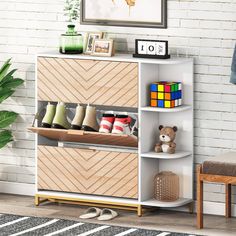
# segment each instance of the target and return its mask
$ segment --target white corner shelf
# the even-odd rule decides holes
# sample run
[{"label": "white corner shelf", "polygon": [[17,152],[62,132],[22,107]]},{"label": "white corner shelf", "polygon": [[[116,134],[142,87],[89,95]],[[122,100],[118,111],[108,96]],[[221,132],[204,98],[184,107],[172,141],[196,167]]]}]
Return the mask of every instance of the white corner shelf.
[{"label": "white corner shelf", "polygon": [[194,200],[186,198],[181,198],[175,201],[169,201],[171,202],[163,201],[159,201],[153,198],[153,199],[148,200],[144,201],[141,202],[142,205],[147,206],[165,207],[167,208],[168,207],[178,207],[189,204],[190,203]]},{"label": "white corner shelf", "polygon": [[141,111],[154,112],[179,112],[191,109],[193,107],[189,105],[181,105],[181,106],[173,108],[167,108],[151,107],[149,106],[145,107],[141,107]]},{"label": "white corner shelf", "polygon": [[175,151],[177,152],[173,154],[163,153],[157,153],[153,151],[151,152],[141,153],[141,157],[147,158],[160,159],[175,159],[184,158],[189,156],[193,154],[192,153],[187,151]]},{"label": "white corner shelf", "polygon": [[[139,84],[139,94],[140,128],[139,140],[140,160],[140,194],[139,198],[142,205],[160,207],[177,207],[186,205],[192,202],[193,196],[193,177],[194,141],[193,139],[194,115],[193,109],[194,105],[194,96],[193,89],[194,83],[193,68],[193,61],[184,61],[186,62],[173,65],[169,64],[158,65],[147,63],[140,63]],[[150,107],[150,83],[161,81],[182,82],[182,105],[174,108],[168,108]],[[163,171],[170,171],[179,176],[179,200],[172,202],[164,202],[155,200],[153,195],[154,181],[154,176]],[[160,134],[159,129],[159,125],[174,127],[172,126],[177,126],[178,130],[176,134],[176,140],[177,150],[175,154],[157,153],[154,152],[153,148]]]}]

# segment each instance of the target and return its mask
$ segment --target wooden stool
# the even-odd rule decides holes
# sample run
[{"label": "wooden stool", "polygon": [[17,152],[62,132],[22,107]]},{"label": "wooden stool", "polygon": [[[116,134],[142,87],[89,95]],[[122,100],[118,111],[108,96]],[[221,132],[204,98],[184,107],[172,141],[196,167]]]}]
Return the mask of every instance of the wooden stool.
[{"label": "wooden stool", "polygon": [[206,161],[202,164],[197,167],[197,228],[203,228],[203,181],[218,183],[224,183],[225,185],[226,198],[225,199],[225,216],[229,218],[231,215],[231,185],[236,183],[236,152],[231,152],[215,157],[214,159],[210,159]]}]

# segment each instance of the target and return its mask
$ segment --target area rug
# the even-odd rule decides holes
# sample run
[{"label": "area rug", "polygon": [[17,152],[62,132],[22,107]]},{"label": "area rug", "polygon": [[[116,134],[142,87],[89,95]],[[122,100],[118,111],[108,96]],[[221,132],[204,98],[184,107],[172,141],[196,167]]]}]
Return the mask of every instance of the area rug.
[{"label": "area rug", "polygon": [[38,217],[31,217],[11,215],[4,214],[0,216],[0,236],[50,236],[100,236],[192,236],[194,235],[179,233],[158,231],[141,229],[135,228],[131,228],[116,226],[103,225],[99,224],[84,223],[75,221],[59,219],[44,218]]}]

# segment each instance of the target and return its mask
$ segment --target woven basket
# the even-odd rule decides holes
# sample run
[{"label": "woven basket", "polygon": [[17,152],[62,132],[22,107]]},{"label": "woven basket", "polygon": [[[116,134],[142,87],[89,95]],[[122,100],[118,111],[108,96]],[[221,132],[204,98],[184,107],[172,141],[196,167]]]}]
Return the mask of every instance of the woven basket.
[{"label": "woven basket", "polygon": [[159,173],[155,176],[154,182],[155,190],[154,194],[154,198],[160,201],[174,201],[179,199],[179,177],[175,173],[168,171],[164,171]]}]

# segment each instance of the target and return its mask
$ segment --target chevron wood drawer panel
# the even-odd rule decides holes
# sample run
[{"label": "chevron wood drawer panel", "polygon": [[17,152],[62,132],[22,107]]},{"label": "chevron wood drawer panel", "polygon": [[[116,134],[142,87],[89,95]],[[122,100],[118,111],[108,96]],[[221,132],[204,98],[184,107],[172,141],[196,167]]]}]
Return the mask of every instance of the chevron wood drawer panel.
[{"label": "chevron wood drawer panel", "polygon": [[113,106],[132,107],[138,107],[138,63],[121,62],[98,60],[65,59],[60,58],[38,57],[38,63],[37,67],[38,77],[38,100],[47,101],[61,101],[69,103],[77,103]]},{"label": "chevron wood drawer panel", "polygon": [[38,146],[38,189],[43,190],[49,190],[69,192],[110,196],[128,198],[138,198],[138,158],[136,153],[131,153],[121,152],[84,149],[64,148],[48,146]]}]

